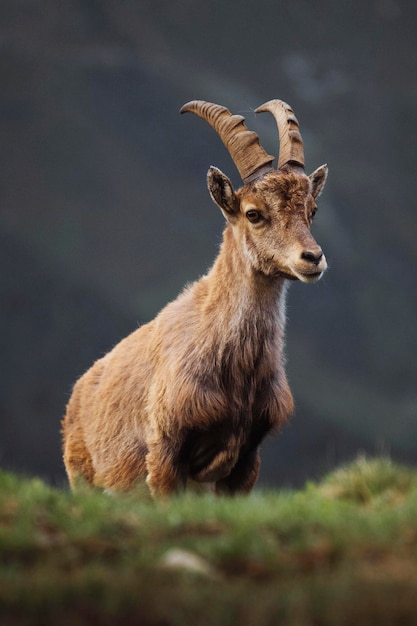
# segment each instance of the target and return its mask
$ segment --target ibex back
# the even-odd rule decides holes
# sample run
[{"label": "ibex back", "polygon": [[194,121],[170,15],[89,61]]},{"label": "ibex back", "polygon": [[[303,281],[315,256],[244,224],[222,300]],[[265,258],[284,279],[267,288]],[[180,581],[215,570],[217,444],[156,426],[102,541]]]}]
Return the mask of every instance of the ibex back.
[{"label": "ibex back", "polygon": [[286,291],[289,280],[316,282],[326,269],[326,259],[309,231],[327,175],[327,166],[323,165],[308,176],[304,172],[304,152],[297,120],[289,106],[280,100],[271,100],[255,112],[268,111],[274,115],[279,129],[280,147],[277,170],[272,167],[273,158],[260,145],[258,136],[246,128],[243,117],[231,114],[225,107],[201,101],[191,101],[180,112],[193,112],[209,123],[223,140],[245,184],[236,192],[228,177],[214,166],[208,170],[208,186],[212,199],[220,208],[226,220],[222,246],[211,270],[165,307],[153,321],[139,328],[93,365],[76,384],[63,421],[64,460],[71,485],[75,486],[79,479],[109,490],[126,490],[145,479],[154,497],[170,495],[186,487],[188,481],[206,483],[218,493],[250,492],[257,478],[260,464],[259,447],[267,433],[278,429],[293,411],[293,400],[285,375],[283,351]]}]

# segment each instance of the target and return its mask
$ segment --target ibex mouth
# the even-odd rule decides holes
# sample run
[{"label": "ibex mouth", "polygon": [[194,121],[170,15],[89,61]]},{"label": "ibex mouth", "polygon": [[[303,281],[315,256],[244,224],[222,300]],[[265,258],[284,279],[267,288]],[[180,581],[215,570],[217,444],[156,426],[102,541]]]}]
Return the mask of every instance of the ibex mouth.
[{"label": "ibex mouth", "polygon": [[312,283],[316,282],[321,279],[324,273],[324,269],[323,271],[318,271],[309,273],[297,271],[294,271],[294,273],[297,277],[300,280],[305,283]]}]

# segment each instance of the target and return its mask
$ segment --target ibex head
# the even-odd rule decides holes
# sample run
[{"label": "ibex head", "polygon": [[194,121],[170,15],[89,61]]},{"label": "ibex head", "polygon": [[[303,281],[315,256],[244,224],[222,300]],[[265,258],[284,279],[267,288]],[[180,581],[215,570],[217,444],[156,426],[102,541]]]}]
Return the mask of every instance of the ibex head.
[{"label": "ibex head", "polygon": [[303,144],[297,120],[289,105],[279,100],[271,100],[257,109],[255,113],[267,111],[272,113],[278,125],[280,144],[277,170],[272,165],[274,157],[267,154],[260,144],[257,134],[247,129],[242,116],[232,114],[225,107],[202,101],[192,101],[183,106],[180,112],[193,112],[206,121],[216,130],[229,152],[245,185],[235,191],[229,178],[216,167],[210,167],[208,174],[208,186],[212,199],[218,205],[242,244],[247,257],[253,268],[267,276],[283,276],[289,279],[314,282],[320,279],[327,266],[325,256],[309,231],[317,208],[316,201],[324,187],[328,170],[325,164],[308,176],[304,172],[304,157]]}]

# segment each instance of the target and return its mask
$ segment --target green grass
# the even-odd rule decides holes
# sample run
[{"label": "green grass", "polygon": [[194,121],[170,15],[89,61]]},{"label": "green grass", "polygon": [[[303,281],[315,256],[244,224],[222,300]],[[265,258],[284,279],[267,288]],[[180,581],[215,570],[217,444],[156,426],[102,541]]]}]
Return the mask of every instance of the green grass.
[{"label": "green grass", "polygon": [[187,494],[163,503],[153,503],[142,490],[128,496],[111,497],[90,490],[75,494],[51,488],[40,481],[0,472],[0,625],[45,624],[77,625],[92,624],[162,626],[193,624],[201,626],[273,626],[342,626],[375,624],[391,626],[417,623],[417,472],[382,460],[361,460],[332,474],[318,484],[311,484],[299,492],[256,492],[248,497],[229,499]]}]

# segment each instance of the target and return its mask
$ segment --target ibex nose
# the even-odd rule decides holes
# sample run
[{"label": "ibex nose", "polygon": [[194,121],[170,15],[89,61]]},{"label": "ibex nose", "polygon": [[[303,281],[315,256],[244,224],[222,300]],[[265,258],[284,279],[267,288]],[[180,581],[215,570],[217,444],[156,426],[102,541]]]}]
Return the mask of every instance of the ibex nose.
[{"label": "ibex nose", "polygon": [[313,263],[317,266],[319,264],[323,256],[323,253],[320,247],[317,247],[317,249],[311,250],[304,250],[301,254],[301,258],[306,261]]}]

